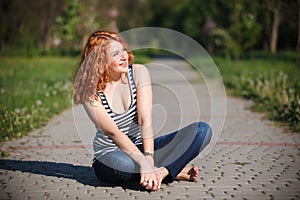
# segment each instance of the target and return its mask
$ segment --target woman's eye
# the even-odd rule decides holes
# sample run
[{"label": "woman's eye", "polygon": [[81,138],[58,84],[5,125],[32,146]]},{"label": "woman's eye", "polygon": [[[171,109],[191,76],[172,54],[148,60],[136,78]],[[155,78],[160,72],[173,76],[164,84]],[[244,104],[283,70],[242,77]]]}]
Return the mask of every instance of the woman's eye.
[{"label": "woman's eye", "polygon": [[112,53],[112,56],[115,57],[121,55],[119,54],[127,53],[127,52],[126,48],[121,49],[120,51],[116,51]]},{"label": "woman's eye", "polygon": [[116,52],[111,55],[115,56],[118,56],[119,52]]}]

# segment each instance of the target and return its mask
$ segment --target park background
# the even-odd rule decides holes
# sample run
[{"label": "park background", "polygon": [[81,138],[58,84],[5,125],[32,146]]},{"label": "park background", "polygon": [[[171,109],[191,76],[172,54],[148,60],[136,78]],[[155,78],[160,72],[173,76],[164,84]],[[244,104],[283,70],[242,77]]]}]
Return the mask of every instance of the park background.
[{"label": "park background", "polygon": [[[264,112],[266,118],[271,119],[286,127],[286,131],[300,132],[300,0],[227,0],[166,0],[162,1],[148,0],[32,0],[25,1],[15,0],[1,0],[0,17],[1,26],[0,32],[0,141],[2,142],[21,137],[31,131],[44,126],[53,116],[72,106],[72,76],[78,62],[81,51],[88,37],[93,31],[101,29],[120,32],[139,27],[162,27],[172,29],[188,35],[199,43],[209,52],[220,71],[228,94],[241,96],[255,102],[251,109],[260,112]],[[148,51],[135,51],[136,61],[144,63],[158,54],[169,55],[173,52]],[[1,153],[2,157],[6,155],[5,151]]]}]

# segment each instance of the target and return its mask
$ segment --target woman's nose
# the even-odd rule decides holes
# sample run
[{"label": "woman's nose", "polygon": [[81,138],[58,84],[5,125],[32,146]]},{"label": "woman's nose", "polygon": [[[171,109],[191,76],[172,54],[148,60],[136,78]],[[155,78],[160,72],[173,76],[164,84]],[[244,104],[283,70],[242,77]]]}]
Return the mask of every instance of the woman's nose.
[{"label": "woman's nose", "polygon": [[120,59],[121,58],[122,59],[126,59],[127,55],[127,53],[128,52],[124,51],[122,52],[121,53]]}]

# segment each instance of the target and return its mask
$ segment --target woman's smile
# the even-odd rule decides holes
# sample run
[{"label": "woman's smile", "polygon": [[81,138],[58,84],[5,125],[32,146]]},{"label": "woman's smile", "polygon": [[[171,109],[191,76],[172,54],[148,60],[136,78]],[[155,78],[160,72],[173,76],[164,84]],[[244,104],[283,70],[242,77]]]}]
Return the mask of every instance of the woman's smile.
[{"label": "woman's smile", "polygon": [[113,40],[110,44],[109,47],[108,51],[110,56],[110,64],[109,66],[111,70],[117,73],[124,73],[128,71],[128,54],[125,48],[123,47],[121,43]]}]

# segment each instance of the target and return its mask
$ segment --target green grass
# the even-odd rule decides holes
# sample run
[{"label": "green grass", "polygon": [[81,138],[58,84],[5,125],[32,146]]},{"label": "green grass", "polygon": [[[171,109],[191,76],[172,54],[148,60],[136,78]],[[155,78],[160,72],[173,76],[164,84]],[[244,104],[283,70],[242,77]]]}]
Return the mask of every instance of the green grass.
[{"label": "green grass", "polygon": [[[0,57],[0,142],[2,142],[24,136],[29,132],[43,126],[56,114],[58,114],[72,105],[72,76],[79,57],[38,57],[34,58],[16,57]],[[226,87],[230,93],[236,95],[253,100],[256,103],[254,108],[268,113],[269,117],[289,125],[294,131],[300,131],[300,83],[298,79],[300,72],[292,58],[286,59],[279,57],[269,56],[271,57],[250,58],[237,61],[226,60],[221,58],[213,58],[219,69]],[[146,56],[137,52],[136,55],[135,63],[144,63],[150,61]]]},{"label": "green grass", "polygon": [[42,126],[56,114],[60,113],[71,106],[72,102],[71,93],[72,95],[72,83],[71,85],[72,74],[76,65],[77,59],[68,57],[40,57],[36,58],[10,57],[1,57],[0,68],[0,116],[1,120],[0,133],[0,142],[20,137],[27,134],[30,131],[38,128]]},{"label": "green grass", "polygon": [[224,83],[230,94],[241,96],[245,98],[253,100],[255,104],[252,108],[253,110],[265,112],[267,117],[271,119],[290,126],[293,131],[300,132],[300,83],[299,79],[300,75],[300,68],[296,64],[295,60],[296,56],[295,54],[290,54],[287,60],[282,57],[284,56],[270,56],[249,58],[235,61],[222,59],[223,58],[214,58],[215,61],[221,73]]},{"label": "green grass", "polygon": [[[64,110],[71,107],[72,103],[72,77],[80,56],[76,57],[35,57],[31,58],[23,57],[0,57],[0,143],[15,138],[19,138],[25,135],[29,132],[45,125],[55,114],[59,114]],[[147,56],[136,54],[135,61],[137,63],[146,63],[149,59]]]}]

